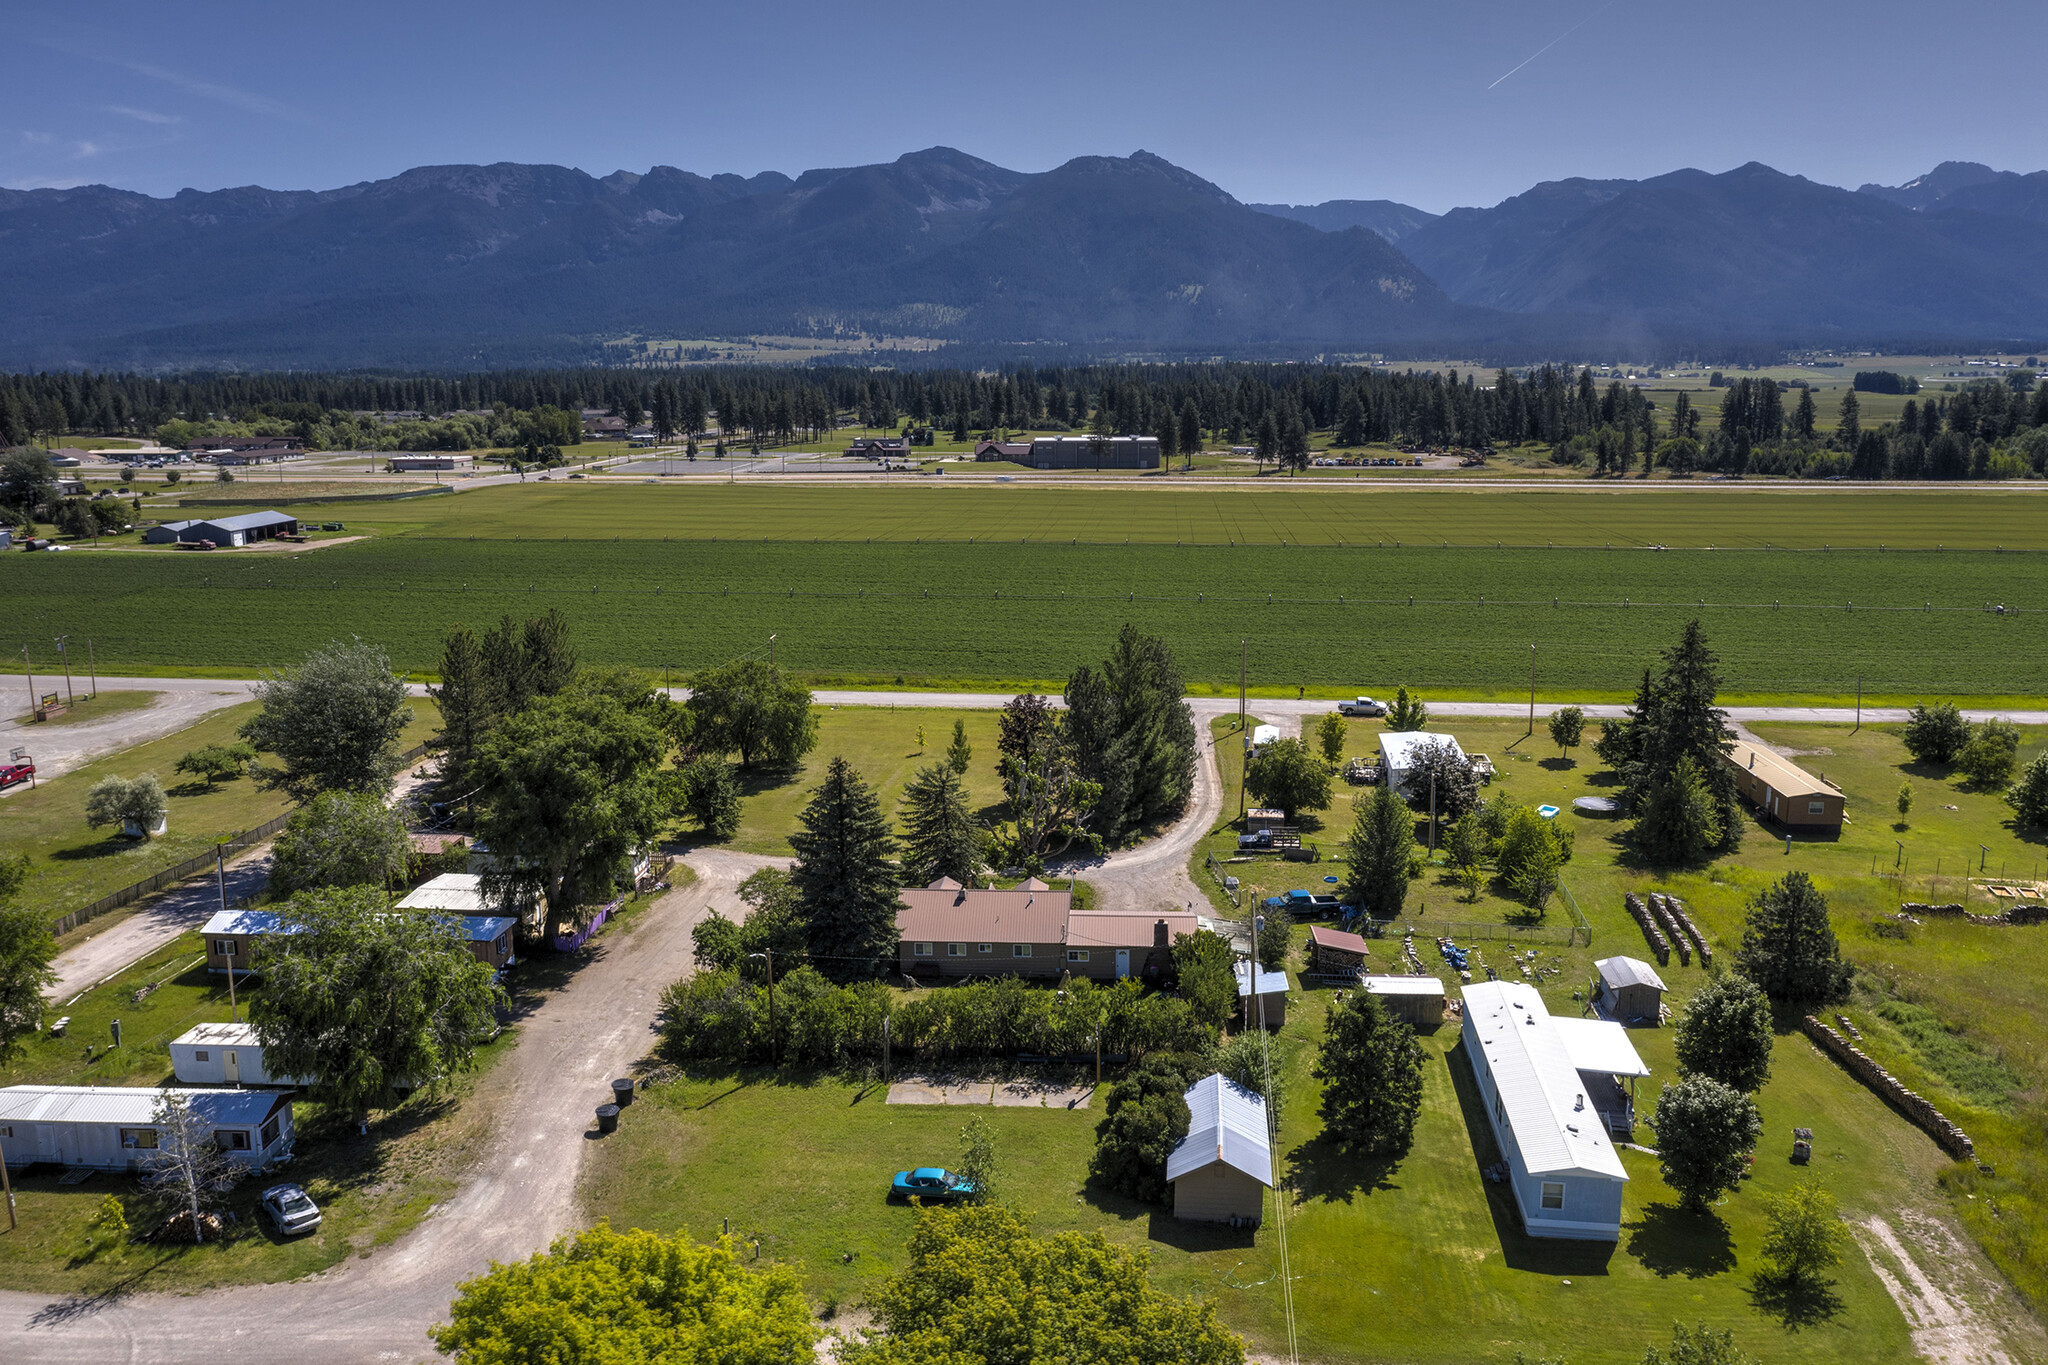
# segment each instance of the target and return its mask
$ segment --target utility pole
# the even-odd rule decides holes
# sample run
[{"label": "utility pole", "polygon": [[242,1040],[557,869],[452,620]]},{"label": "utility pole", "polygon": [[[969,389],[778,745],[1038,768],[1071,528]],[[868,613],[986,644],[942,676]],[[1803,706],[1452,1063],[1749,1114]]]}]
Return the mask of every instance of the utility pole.
[{"label": "utility pole", "polygon": [[1530,697],[1528,717],[1528,735],[1533,737],[1533,726],[1535,699],[1536,677],[1536,645],[1532,642],[1531,649],[1531,670]]},{"label": "utility pole", "polygon": [[89,699],[96,699],[97,694],[96,673],[96,661],[92,638],[88,637],[89,668],[92,680],[92,689]]},{"label": "utility pole", "polygon": [[29,712],[32,718],[37,710],[37,699],[29,653],[29,647],[25,644],[23,648],[25,668],[30,704]]},{"label": "utility pole", "polygon": [[75,705],[75,695],[72,688],[71,678],[68,669],[68,658],[66,654],[66,644],[69,638],[68,634],[55,637],[55,642],[60,654],[60,661],[63,665],[66,681],[67,705]]},{"label": "utility pole", "polygon": [[1248,640],[1241,636],[1240,694],[1239,729],[1244,730],[1246,718],[1247,698],[1246,686],[1248,655]]},{"label": "utility pole", "polygon": [[768,992],[771,1051],[771,1060],[779,1064],[779,1041],[776,1033],[772,952],[750,953],[749,958],[758,958],[766,963],[768,975]]},{"label": "utility pole", "polygon": [[1437,844],[1437,780],[1435,772],[1432,768],[1430,792],[1430,830],[1429,853],[1433,859]]},{"label": "utility pole", "polygon": [[15,1200],[11,1187],[11,1181],[7,1178],[4,1154],[4,1150],[0,1150],[0,1191],[4,1191],[8,1210],[10,1232],[17,1229],[17,1221]]},{"label": "utility pole", "polygon": [[[220,909],[224,915],[227,908],[224,877],[224,844],[216,844],[217,874],[217,881]],[[234,971],[236,963],[231,957],[227,962],[227,973],[231,1005],[231,1022],[238,1023],[238,1009],[235,997],[235,982]]]},{"label": "utility pole", "polygon": [[1857,679],[1856,696],[1856,718],[1855,727],[1852,733],[1860,730],[1861,688],[1861,679],[1860,674]]}]

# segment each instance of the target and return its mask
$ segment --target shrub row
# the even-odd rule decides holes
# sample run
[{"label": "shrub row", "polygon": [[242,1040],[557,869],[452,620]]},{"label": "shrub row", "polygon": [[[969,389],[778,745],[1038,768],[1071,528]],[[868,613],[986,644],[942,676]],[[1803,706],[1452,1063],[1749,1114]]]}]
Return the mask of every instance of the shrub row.
[{"label": "shrub row", "polygon": [[1093,1055],[1099,1042],[1103,1054],[1136,1057],[1155,1052],[1199,1052],[1213,1045],[1216,1036],[1183,999],[1148,991],[1134,979],[1103,987],[1082,979],[1056,991],[1011,978],[921,991],[906,1001],[878,981],[836,986],[810,967],[800,967],[775,983],[772,1022],[767,988],[735,971],[704,972],[674,984],[664,992],[660,1020],[663,1053],[671,1060],[742,1064],[770,1062],[831,1065],[882,1057],[885,1039],[894,1056],[948,1059],[1021,1055]]}]

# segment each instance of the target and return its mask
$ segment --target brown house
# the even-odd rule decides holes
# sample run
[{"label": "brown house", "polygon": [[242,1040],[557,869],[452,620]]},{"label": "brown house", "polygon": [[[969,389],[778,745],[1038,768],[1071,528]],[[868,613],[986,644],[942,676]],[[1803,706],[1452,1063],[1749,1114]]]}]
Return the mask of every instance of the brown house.
[{"label": "brown house", "polygon": [[974,451],[974,459],[979,462],[1012,462],[1028,465],[1032,449],[1030,441],[1014,442],[1004,442],[984,439],[978,442]]},{"label": "brown house", "polygon": [[1838,789],[1767,748],[1737,740],[1723,758],[1734,769],[1738,791],[1765,817],[1789,828],[1839,831],[1844,821],[1844,795]]},{"label": "brown house", "polygon": [[1034,878],[1011,890],[967,887],[947,877],[926,886],[899,891],[904,908],[898,911],[899,967],[906,975],[950,977],[1009,975],[1055,978],[1065,973],[1107,981],[1133,975],[1155,980],[1168,969],[1172,940],[1198,927],[1193,913],[1139,914],[1073,912],[1071,894]]}]

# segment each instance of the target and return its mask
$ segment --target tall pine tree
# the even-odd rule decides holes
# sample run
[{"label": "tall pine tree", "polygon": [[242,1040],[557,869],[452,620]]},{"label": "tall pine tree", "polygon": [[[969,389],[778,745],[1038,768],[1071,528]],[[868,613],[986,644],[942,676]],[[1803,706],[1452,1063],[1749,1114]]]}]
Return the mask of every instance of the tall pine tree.
[{"label": "tall pine tree", "polygon": [[980,835],[968,807],[966,793],[957,772],[949,764],[935,764],[919,770],[904,787],[899,816],[904,833],[904,873],[911,885],[925,885],[945,876],[969,885],[980,868]]},{"label": "tall pine tree", "polygon": [[[1723,711],[1715,705],[1720,678],[1698,620],[1688,623],[1679,642],[1664,653],[1664,669],[1654,676],[1648,673],[1629,713],[1618,725],[1608,727],[1595,751],[1623,777],[1623,808],[1638,819],[1634,833],[1640,847],[1663,860],[1684,861],[1682,851],[1701,849],[1713,854],[1730,852],[1740,845],[1743,819],[1734,773],[1723,758],[1734,738]],[[1678,830],[1663,823],[1700,811],[1711,812],[1713,828]],[[1678,780],[1687,791],[1665,790]],[[1692,762],[1683,774],[1678,769],[1685,758]],[[1696,794],[1691,789],[1696,782],[1705,791]]]},{"label": "tall pine tree", "polygon": [[798,818],[800,829],[789,837],[797,857],[789,878],[801,897],[815,967],[841,980],[878,973],[894,958],[897,948],[898,872],[891,860],[897,848],[875,792],[844,757],[835,757],[828,766],[826,777]]}]

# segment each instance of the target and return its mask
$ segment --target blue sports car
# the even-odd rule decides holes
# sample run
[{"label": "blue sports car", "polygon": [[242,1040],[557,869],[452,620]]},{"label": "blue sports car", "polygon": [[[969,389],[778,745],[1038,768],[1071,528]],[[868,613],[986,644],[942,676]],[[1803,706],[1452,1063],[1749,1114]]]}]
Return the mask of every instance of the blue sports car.
[{"label": "blue sports car", "polygon": [[970,1198],[979,1193],[974,1185],[962,1177],[940,1168],[919,1168],[896,1173],[892,1185],[892,1196],[902,1198],[916,1197],[928,1202],[953,1202]]}]

